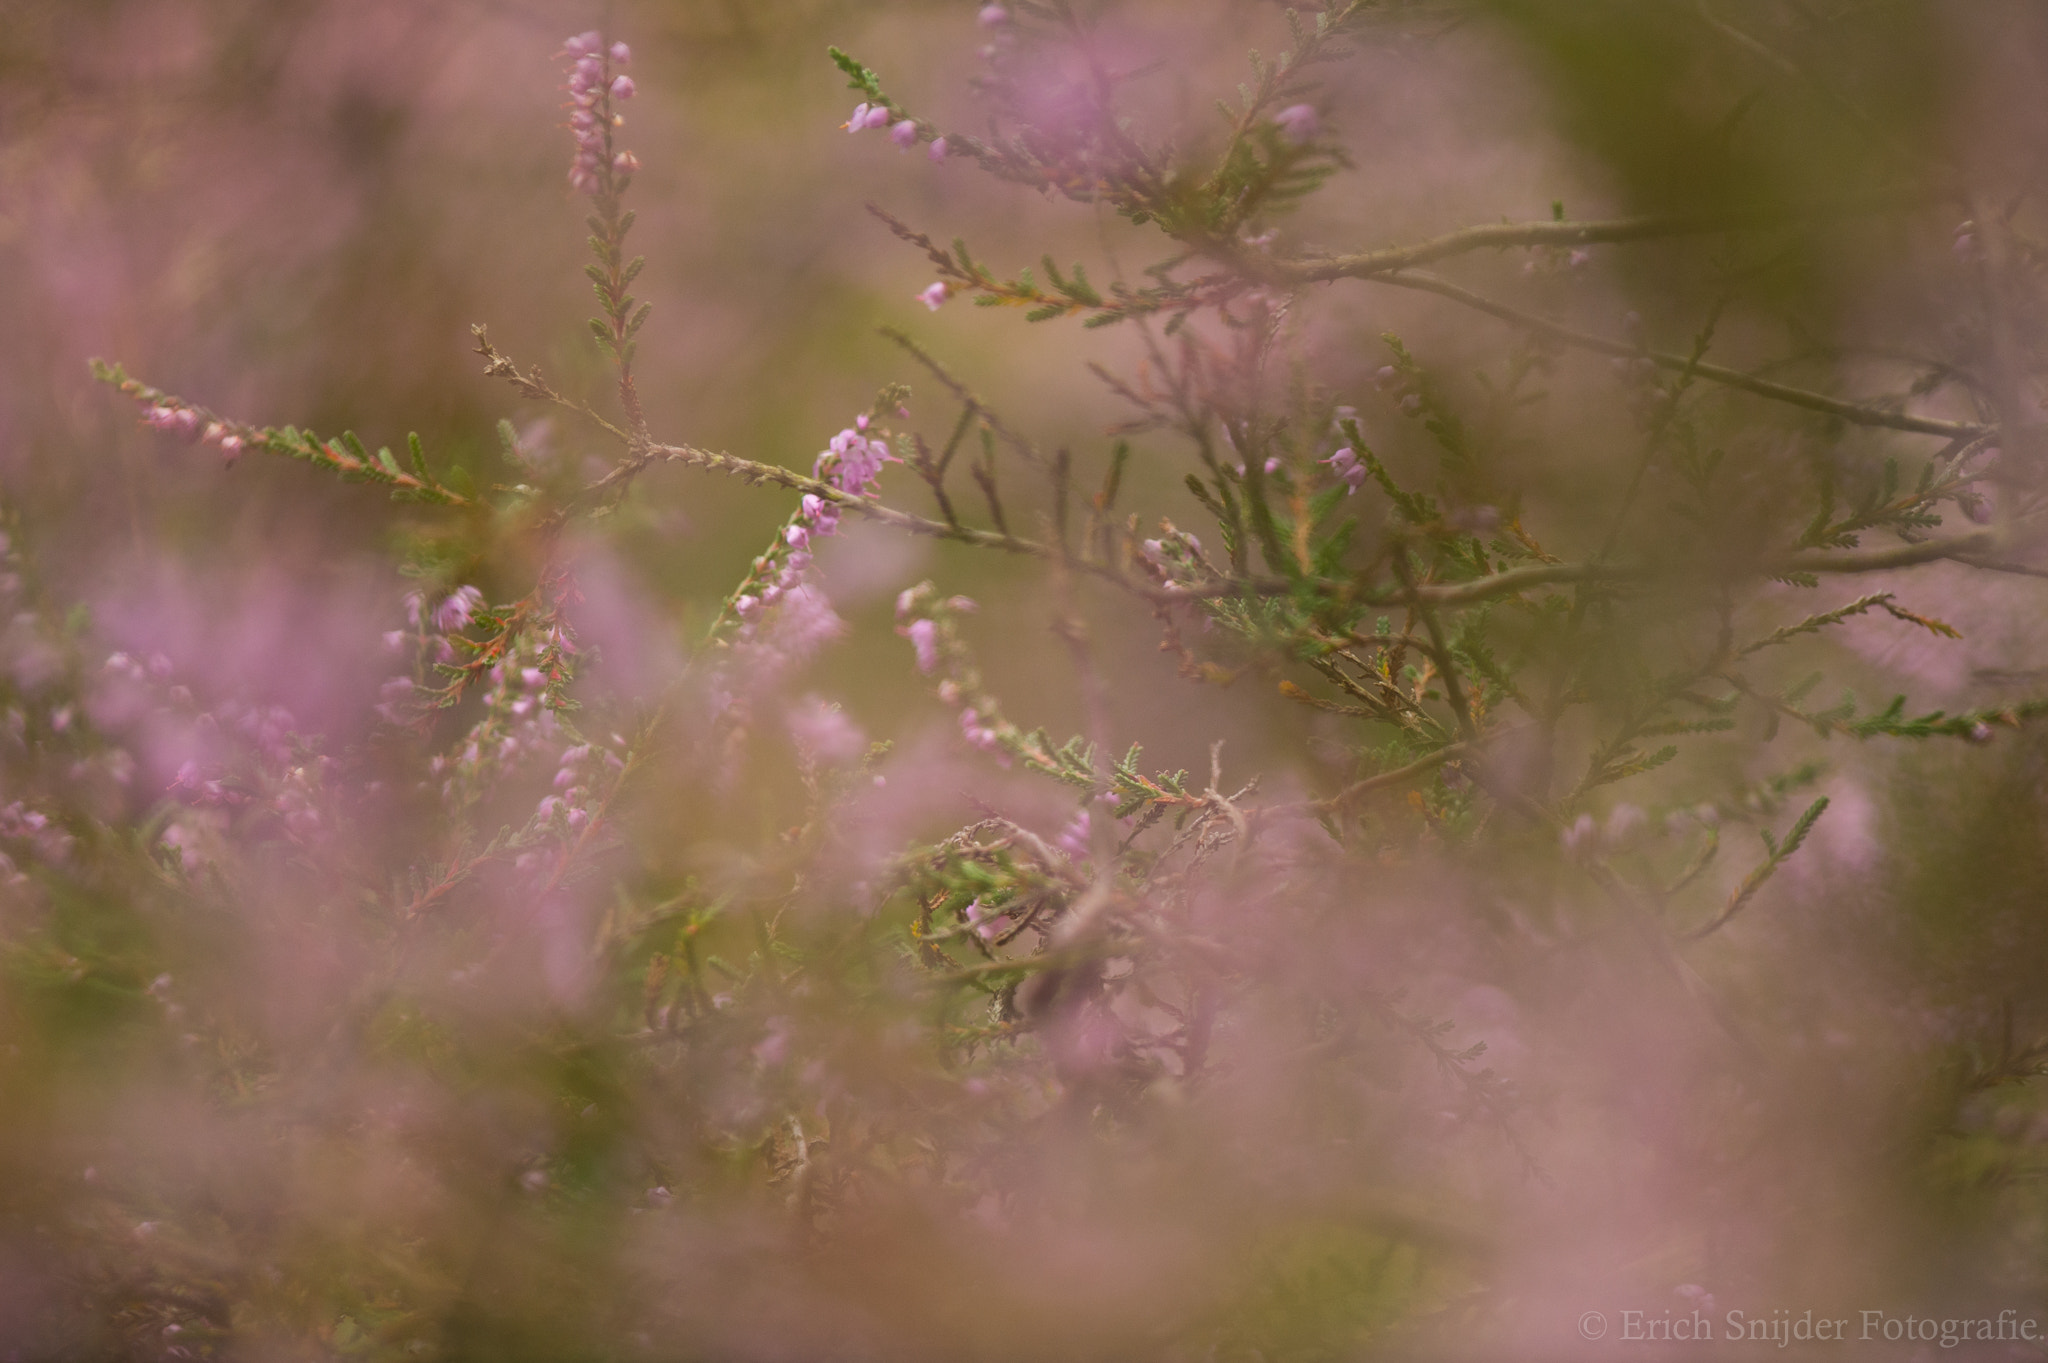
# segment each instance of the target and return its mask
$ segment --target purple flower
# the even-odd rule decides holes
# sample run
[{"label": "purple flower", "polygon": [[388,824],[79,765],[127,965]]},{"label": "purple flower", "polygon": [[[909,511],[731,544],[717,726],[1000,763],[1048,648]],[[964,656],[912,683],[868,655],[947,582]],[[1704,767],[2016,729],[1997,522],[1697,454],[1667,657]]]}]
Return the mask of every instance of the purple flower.
[{"label": "purple flower", "polygon": [[857,133],[867,128],[866,117],[870,107],[865,101],[856,106],[848,120],[842,127],[850,133]]},{"label": "purple flower", "polygon": [[609,87],[611,96],[615,100],[622,101],[632,98],[636,91],[636,86],[630,77],[622,74],[614,78]]},{"label": "purple flower", "polygon": [[931,311],[936,311],[950,297],[950,289],[945,281],[936,281],[915,296]]},{"label": "purple flower", "polygon": [[612,63],[617,66],[624,66],[629,64],[631,59],[631,51],[627,44],[621,41],[613,43],[609,49],[609,56]]},{"label": "purple flower", "polygon": [[941,162],[946,159],[948,152],[948,141],[943,135],[934,139],[928,149],[928,159],[934,162]]},{"label": "purple flower", "polygon": [[562,50],[564,55],[571,57],[580,57],[595,53],[602,48],[602,34],[596,30],[591,30],[570,38],[565,42]]},{"label": "purple flower", "polygon": [[879,104],[870,107],[865,117],[863,127],[870,129],[878,128],[886,125],[890,122],[891,116],[888,106]]},{"label": "purple flower", "polygon": [[890,130],[890,139],[899,149],[907,149],[916,143],[918,131],[916,123],[912,120],[904,119],[894,124]]},{"label": "purple flower", "polygon": [[978,13],[978,24],[985,28],[999,28],[1009,24],[1010,16],[1004,5],[991,3],[983,6]]},{"label": "purple flower", "polygon": [[1316,137],[1320,131],[1320,119],[1316,110],[1308,104],[1296,104],[1282,110],[1274,116],[1274,121],[1287,141],[1299,145],[1305,143]]}]

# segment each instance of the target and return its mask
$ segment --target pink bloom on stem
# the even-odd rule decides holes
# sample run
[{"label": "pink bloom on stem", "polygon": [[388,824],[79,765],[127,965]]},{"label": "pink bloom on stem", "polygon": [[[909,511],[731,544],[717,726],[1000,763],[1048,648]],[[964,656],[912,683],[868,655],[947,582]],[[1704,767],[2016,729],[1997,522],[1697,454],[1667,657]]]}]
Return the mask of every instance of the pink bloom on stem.
[{"label": "pink bloom on stem", "polygon": [[1368,471],[1349,447],[1339,449],[1331,456],[1321,462],[1331,467],[1348,485],[1347,495],[1355,494],[1368,476]]},{"label": "pink bloom on stem", "polygon": [[1055,845],[1072,859],[1078,861],[1088,856],[1090,848],[1091,821],[1089,811],[1082,809],[1056,834]]},{"label": "pink bloom on stem", "polygon": [[452,592],[440,603],[435,612],[435,624],[444,632],[454,632],[467,626],[483,602],[481,590],[473,586],[464,585]]},{"label": "pink bloom on stem", "polygon": [[970,923],[975,924],[975,934],[985,941],[992,940],[1002,934],[1011,925],[1008,916],[999,914],[990,917],[990,911],[982,905],[979,899],[974,899],[964,910]]},{"label": "pink bloom on stem", "polygon": [[1010,17],[1004,5],[991,3],[983,6],[978,13],[978,23],[984,28],[998,28],[1008,24]]},{"label": "pink bloom on stem", "polygon": [[612,63],[618,66],[624,66],[629,64],[631,59],[631,51],[628,45],[622,41],[613,43],[609,49],[609,56]]},{"label": "pink bloom on stem", "polygon": [[950,289],[945,281],[936,281],[915,296],[931,311],[936,311],[950,296]]},{"label": "pink bloom on stem", "polygon": [[865,494],[869,485],[877,478],[883,463],[894,460],[885,442],[868,439],[859,429],[846,428],[831,439],[828,449],[819,455],[814,465],[814,476],[827,480],[848,493]]},{"label": "pink bloom on stem", "polygon": [[841,765],[856,761],[867,749],[866,737],[839,707],[812,694],[792,706],[786,714],[785,721],[793,741],[814,761],[826,765]]},{"label": "pink bloom on stem", "polygon": [[877,128],[887,125],[890,121],[891,115],[887,105],[876,105],[869,108],[864,120],[863,126],[870,129]]},{"label": "pink bloom on stem", "polygon": [[1289,142],[1299,145],[1312,140],[1320,131],[1320,119],[1316,110],[1308,104],[1296,104],[1282,110],[1274,116],[1274,121]]},{"label": "pink bloom on stem", "polygon": [[622,74],[614,78],[610,86],[610,93],[613,99],[622,101],[632,98],[636,91],[636,87],[631,77]]},{"label": "pink bloom on stem", "polygon": [[928,149],[928,159],[934,162],[941,162],[946,159],[948,152],[948,141],[943,135],[934,139]]},{"label": "pink bloom on stem", "polygon": [[563,54],[572,57],[580,57],[597,52],[602,47],[602,34],[596,30],[591,30],[570,38],[564,43]]},{"label": "pink bloom on stem", "polygon": [[917,619],[905,628],[904,635],[912,644],[920,672],[928,675],[936,670],[939,662],[937,643],[936,625],[931,619]]},{"label": "pink bloom on stem", "polygon": [[899,149],[907,149],[916,143],[918,130],[914,120],[904,119],[893,125],[890,130],[890,139]]}]

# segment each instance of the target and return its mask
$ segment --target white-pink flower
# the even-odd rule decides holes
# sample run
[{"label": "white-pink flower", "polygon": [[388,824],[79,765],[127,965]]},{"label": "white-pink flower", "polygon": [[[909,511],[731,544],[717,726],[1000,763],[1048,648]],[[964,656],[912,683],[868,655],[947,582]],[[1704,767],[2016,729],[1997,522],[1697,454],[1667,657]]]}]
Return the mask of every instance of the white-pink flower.
[{"label": "white-pink flower", "polygon": [[950,298],[950,288],[944,280],[936,281],[920,292],[916,296],[929,310],[935,311]]},{"label": "white-pink flower", "polygon": [[902,631],[913,647],[920,672],[928,675],[936,670],[939,662],[936,623],[927,618],[920,618],[912,622]]},{"label": "white-pink flower", "polygon": [[1316,110],[1308,104],[1296,104],[1283,109],[1274,116],[1274,121],[1288,141],[1298,145],[1312,140],[1320,131],[1320,118]]}]

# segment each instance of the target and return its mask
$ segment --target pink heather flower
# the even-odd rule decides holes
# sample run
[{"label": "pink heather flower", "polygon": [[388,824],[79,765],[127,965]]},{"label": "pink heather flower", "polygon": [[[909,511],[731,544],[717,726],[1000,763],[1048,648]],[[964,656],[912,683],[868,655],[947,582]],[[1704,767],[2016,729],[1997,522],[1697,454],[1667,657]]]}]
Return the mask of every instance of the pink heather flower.
[{"label": "pink heather flower", "polygon": [[1060,830],[1055,839],[1055,845],[1072,859],[1078,861],[1088,856],[1090,848],[1091,821],[1089,811],[1082,809]]},{"label": "pink heather flower", "polygon": [[1343,447],[1321,462],[1327,465],[1348,484],[1347,496],[1355,494],[1363,484],[1369,473],[1351,448]]},{"label": "pink heather flower", "polygon": [[803,698],[786,712],[785,721],[792,740],[814,762],[826,765],[843,765],[857,760],[867,749],[865,734],[837,707],[812,694]]},{"label": "pink heather flower", "polygon": [[1561,845],[1567,854],[1576,854],[1583,849],[1588,849],[1595,834],[1595,823],[1591,814],[1583,813],[1560,834]]},{"label": "pink heather flower", "polygon": [[849,133],[857,133],[867,128],[866,117],[870,107],[865,101],[856,106],[846,124],[842,125]]},{"label": "pink heather flower", "polygon": [[1010,925],[1009,916],[998,914],[990,917],[990,911],[983,906],[979,899],[974,899],[964,911],[969,922],[975,925],[975,934],[985,941],[990,941],[1002,935]]},{"label": "pink heather flower", "polygon": [[836,534],[841,512],[837,506],[814,494],[805,494],[801,503],[803,517],[810,521],[816,533],[826,535]]},{"label": "pink heather flower", "polygon": [[479,588],[466,585],[457,588],[437,606],[434,617],[436,626],[444,632],[455,632],[467,626],[483,602],[483,596]]},{"label": "pink heather flower", "polygon": [[625,42],[621,41],[612,43],[609,49],[609,56],[612,64],[623,67],[629,64],[631,59],[631,50]]},{"label": "pink heather flower", "polygon": [[894,124],[890,130],[890,139],[899,149],[907,149],[916,143],[918,130],[914,120],[904,119]]},{"label": "pink heather flower", "polygon": [[886,105],[874,105],[869,108],[863,122],[863,127],[869,129],[879,128],[888,124],[891,118],[890,111]]},{"label": "pink heather flower", "polygon": [[774,645],[794,662],[810,656],[826,643],[844,634],[848,627],[832,608],[822,593],[807,589],[791,593],[777,615]]},{"label": "pink heather flower", "polygon": [[1008,756],[1002,753],[1001,738],[994,728],[981,723],[978,713],[973,707],[966,707],[960,713],[959,719],[963,736],[969,744],[981,750],[999,754],[1002,765],[1008,766]]},{"label": "pink heather flower", "polygon": [[808,549],[809,535],[805,527],[798,525],[791,525],[785,528],[784,535],[785,540],[792,548],[801,549]]},{"label": "pink heather flower", "polygon": [[913,646],[919,671],[928,675],[936,670],[939,662],[936,624],[932,620],[921,618],[910,623],[903,632]]},{"label": "pink heather flower", "polygon": [[936,281],[915,296],[931,311],[936,311],[950,297],[950,289],[945,281]]},{"label": "pink heather flower", "polygon": [[609,87],[612,98],[618,101],[628,100],[633,97],[636,91],[635,85],[631,77],[621,74],[613,79]]},{"label": "pink heather flower", "polygon": [[934,139],[927,150],[928,159],[934,162],[941,162],[946,159],[948,152],[948,141],[943,135]]},{"label": "pink heather flower", "polygon": [[633,174],[639,170],[640,164],[637,157],[631,151],[621,151],[614,156],[613,167],[615,173],[623,176]]},{"label": "pink heather flower", "polygon": [[985,28],[998,28],[1008,24],[1010,17],[1008,11],[1002,4],[992,4],[983,5],[978,14],[978,24]]},{"label": "pink heather flower", "polygon": [[595,29],[575,36],[565,41],[562,54],[572,57],[585,56],[599,51],[602,46],[602,34]]},{"label": "pink heather flower", "polygon": [[814,476],[827,480],[844,491],[864,495],[873,481],[878,477],[882,464],[894,460],[884,442],[870,439],[854,428],[846,428],[832,438],[828,450],[819,455],[814,467]]},{"label": "pink heather flower", "polygon": [[1299,145],[1312,140],[1320,131],[1320,118],[1315,109],[1307,104],[1296,104],[1282,110],[1274,116],[1274,121],[1289,142]]}]

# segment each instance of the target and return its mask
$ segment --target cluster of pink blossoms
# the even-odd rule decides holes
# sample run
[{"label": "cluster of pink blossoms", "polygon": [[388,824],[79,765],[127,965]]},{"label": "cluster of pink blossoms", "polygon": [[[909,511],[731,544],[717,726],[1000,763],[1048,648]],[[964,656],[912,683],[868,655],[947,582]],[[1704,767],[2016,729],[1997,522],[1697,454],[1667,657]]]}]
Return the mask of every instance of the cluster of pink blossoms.
[{"label": "cluster of pink blossoms", "polygon": [[[404,601],[410,629],[387,631],[383,636],[384,645],[394,653],[404,648],[408,640],[418,641],[430,663],[451,664],[458,654],[449,636],[467,628],[485,602],[481,590],[472,585],[458,586],[430,610],[423,595],[418,590],[407,594]],[[399,675],[388,679],[380,689],[380,703],[374,711],[389,723],[403,725],[416,717],[412,709],[416,686],[411,676]]]},{"label": "cluster of pink blossoms", "polygon": [[1347,483],[1347,495],[1355,495],[1369,475],[1369,471],[1349,446],[1340,448],[1321,462],[1330,468]]},{"label": "cluster of pink blossoms", "polygon": [[[931,613],[972,614],[979,606],[970,598],[957,595],[935,603],[932,585],[927,582],[901,592],[896,603],[897,633],[911,643],[919,670],[929,676],[946,663],[940,626]],[[936,687],[938,697],[947,705],[958,707],[958,720],[963,738],[973,747],[994,754],[1002,765],[1007,766],[1011,758],[1004,745],[1000,717],[993,714],[994,700],[984,697],[981,702],[991,710],[987,716],[956,677],[950,674]],[[970,687],[979,687],[969,674]]]},{"label": "cluster of pink blossoms", "polygon": [[599,777],[623,770],[623,760],[616,753],[584,742],[562,752],[552,784],[556,793],[543,798],[536,809],[536,820],[545,824],[560,819],[570,831],[580,832],[591,820],[595,799],[594,787]]},{"label": "cluster of pink blossoms", "polygon": [[178,435],[190,442],[204,441],[217,445],[231,461],[247,446],[245,438],[220,421],[208,419],[195,409],[168,403],[154,403],[144,408],[143,421],[151,427]]},{"label": "cluster of pink blossoms", "polygon": [[632,52],[623,41],[606,46],[600,32],[593,30],[567,40],[560,55],[571,63],[568,85],[572,106],[570,124],[578,147],[569,175],[570,184],[579,192],[596,195],[602,186],[608,156],[611,173],[624,176],[638,169],[638,161],[630,151],[609,152],[609,131],[624,124],[612,106],[631,98],[636,90],[631,77],[615,71],[629,64]]},{"label": "cluster of pink blossoms", "polygon": [[[74,836],[47,816],[19,799],[0,809],[0,838],[32,845],[37,859],[49,864],[60,865],[67,861],[75,842]],[[5,871],[11,873],[14,869],[13,861],[0,857],[5,863]]]},{"label": "cluster of pink blossoms", "polygon": [[[887,127],[890,139],[900,150],[908,150],[919,141],[919,127],[915,119],[895,118],[887,104],[861,102],[841,128],[852,133]],[[948,154],[947,140],[942,136],[932,141],[926,154],[932,162],[943,162]]]},{"label": "cluster of pink blossoms", "polygon": [[[751,713],[747,695],[765,691],[847,628],[823,594],[808,583],[813,539],[835,535],[840,521],[841,509],[832,499],[807,492],[802,498],[799,513],[784,530],[782,550],[755,560],[753,588],[735,598],[731,608],[741,623],[734,637],[733,658],[748,684],[742,686],[730,670],[722,671],[711,693],[712,709],[736,730],[745,728]],[[861,497],[871,492],[885,462],[898,462],[883,440],[869,436],[869,419],[864,415],[833,437],[814,462],[814,477],[843,492]]]}]

